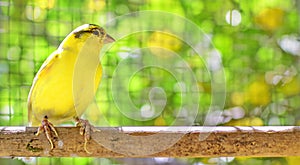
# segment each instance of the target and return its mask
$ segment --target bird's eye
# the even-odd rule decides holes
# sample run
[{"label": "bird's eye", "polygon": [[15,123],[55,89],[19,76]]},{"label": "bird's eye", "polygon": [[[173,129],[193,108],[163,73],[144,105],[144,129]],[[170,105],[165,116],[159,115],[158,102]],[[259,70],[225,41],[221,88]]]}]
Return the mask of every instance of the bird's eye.
[{"label": "bird's eye", "polygon": [[97,30],[93,31],[93,34],[99,36],[99,32],[100,31]]}]

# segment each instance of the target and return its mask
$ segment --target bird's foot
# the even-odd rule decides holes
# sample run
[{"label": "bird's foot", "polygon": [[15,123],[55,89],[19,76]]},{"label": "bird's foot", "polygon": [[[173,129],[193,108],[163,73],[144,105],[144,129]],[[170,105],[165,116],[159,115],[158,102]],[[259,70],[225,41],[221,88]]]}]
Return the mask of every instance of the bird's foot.
[{"label": "bird's foot", "polygon": [[51,146],[51,151],[54,147],[53,140],[52,141],[53,135],[52,131],[53,133],[54,131],[55,136],[58,137],[58,134],[55,128],[51,122],[50,123],[47,116],[45,116],[41,123],[41,127],[40,125],[36,133],[35,134],[37,137],[40,133],[45,132],[47,138]]},{"label": "bird's foot", "polygon": [[97,129],[92,125],[90,124],[88,120],[81,119],[77,117],[75,119],[76,123],[77,121],[76,126],[79,127],[80,127],[80,135],[84,136],[85,143],[84,144],[84,150],[89,154],[93,154],[87,150],[87,143],[91,138],[91,131],[95,132],[97,131],[101,131]]}]

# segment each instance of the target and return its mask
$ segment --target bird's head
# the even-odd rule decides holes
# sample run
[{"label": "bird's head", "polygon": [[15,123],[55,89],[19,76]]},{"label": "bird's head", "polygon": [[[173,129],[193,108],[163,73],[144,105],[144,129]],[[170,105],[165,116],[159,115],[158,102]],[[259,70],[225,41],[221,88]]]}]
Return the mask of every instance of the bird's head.
[{"label": "bird's head", "polygon": [[85,41],[87,38],[92,37],[98,40],[99,40],[99,42],[104,44],[114,42],[115,40],[109,35],[106,32],[103,28],[97,25],[93,24],[85,24],[76,28],[71,34],[75,39],[79,39],[80,40]]}]

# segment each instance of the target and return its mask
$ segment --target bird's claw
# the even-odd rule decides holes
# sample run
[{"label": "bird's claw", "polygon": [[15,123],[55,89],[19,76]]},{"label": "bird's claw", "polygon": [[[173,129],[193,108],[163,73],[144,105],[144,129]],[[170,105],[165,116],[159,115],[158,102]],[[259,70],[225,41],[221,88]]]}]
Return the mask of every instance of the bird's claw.
[{"label": "bird's claw", "polygon": [[52,139],[53,137],[52,132],[54,132],[55,136],[58,137],[58,134],[55,128],[52,123],[48,121],[48,117],[46,116],[45,116],[41,123],[41,126],[39,126],[38,130],[35,134],[37,137],[40,133],[45,132],[45,134],[50,144],[51,148],[51,151],[54,147],[54,144]]},{"label": "bird's claw", "polygon": [[88,120],[81,119],[79,118],[75,118],[76,122],[77,122],[76,126],[79,127],[80,127],[80,135],[84,136],[84,141],[85,139],[84,146],[84,150],[89,154],[93,154],[87,150],[87,144],[88,142],[91,138],[91,131],[96,132],[101,130],[96,129],[93,125],[90,124]]}]

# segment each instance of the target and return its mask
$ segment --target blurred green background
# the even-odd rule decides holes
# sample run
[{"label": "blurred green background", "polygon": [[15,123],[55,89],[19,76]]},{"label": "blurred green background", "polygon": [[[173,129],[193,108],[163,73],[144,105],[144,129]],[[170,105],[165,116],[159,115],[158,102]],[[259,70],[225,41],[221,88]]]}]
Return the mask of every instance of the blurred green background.
[{"label": "blurred green background", "polygon": [[[117,21],[106,26],[108,32],[114,28],[119,33],[126,34],[131,28],[146,24],[148,27],[156,26],[162,21],[167,21],[172,28],[166,27],[163,32],[151,31],[126,36],[114,44],[101,59],[104,70],[103,80],[97,93],[96,99],[97,111],[92,105],[84,116],[97,126],[139,126],[152,125],[156,126],[175,125],[202,125],[211,103],[212,95],[211,74],[215,68],[222,68],[225,75],[226,98],[223,107],[217,107],[213,114],[221,114],[220,120],[214,122],[218,125],[266,126],[273,125],[300,125],[300,59],[299,13],[300,9],[300,0],[294,0],[193,0],[164,1],[154,0],[84,0],[80,1],[64,0],[0,0],[0,126],[20,126],[27,125],[27,96],[35,74],[48,55],[56,49],[65,36],[78,26],[85,23],[104,25],[115,17],[134,12],[146,10],[155,10],[168,12],[185,18],[193,22],[202,30],[203,40],[199,41],[199,49],[216,53],[209,61],[202,59],[206,54],[199,54],[184,41],[175,35],[178,31],[191,35],[196,32],[186,29],[175,21],[150,16],[142,22],[137,21],[133,24],[126,24]],[[229,164],[300,164],[300,158],[294,157],[286,158],[241,158],[165,159],[111,159],[77,158],[39,158],[26,162],[30,164],[138,164],[142,162],[150,164]],[[133,73],[131,68],[123,69],[122,75],[114,79],[116,67],[124,60],[129,60],[128,64],[144,66],[150,59],[143,55],[143,51],[134,51],[146,47],[150,55],[161,61],[172,61],[173,57],[164,51],[170,51],[177,54],[184,61],[184,65],[177,68],[182,75],[173,75],[165,69],[154,67],[146,67]],[[112,90],[113,80],[117,82],[117,89],[125,86],[127,91],[118,91],[120,96],[129,94],[132,104],[137,108],[133,111],[143,117],[144,121],[135,120],[125,115],[132,108],[126,106],[119,109],[115,104]],[[199,104],[196,117],[193,109],[182,108],[183,104],[188,100],[187,93],[191,87],[185,76],[186,66],[192,71],[197,80],[196,85],[199,92]],[[160,112],[152,112],[149,93],[152,87],[158,87],[164,90],[164,95],[158,95],[166,104]],[[0,159],[0,164],[24,164],[21,160]],[[122,80],[129,77],[130,81],[123,84]],[[152,47],[160,47],[164,50],[159,50]],[[111,36],[118,35],[112,32]],[[129,101],[124,98],[123,102]],[[131,19],[135,19],[134,14]]]}]

